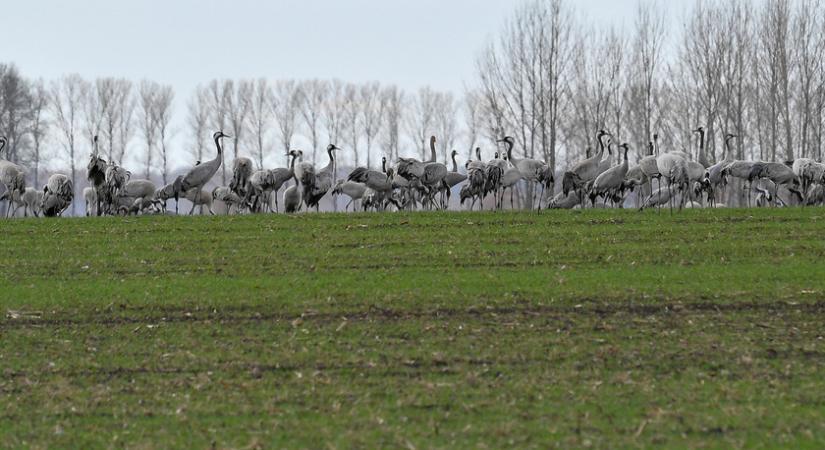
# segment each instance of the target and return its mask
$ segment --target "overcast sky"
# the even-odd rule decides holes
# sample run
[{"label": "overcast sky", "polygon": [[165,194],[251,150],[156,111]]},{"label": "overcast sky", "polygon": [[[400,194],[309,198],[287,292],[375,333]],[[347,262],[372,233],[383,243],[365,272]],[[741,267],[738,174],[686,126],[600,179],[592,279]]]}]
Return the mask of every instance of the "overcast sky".
[{"label": "overcast sky", "polygon": [[[474,58],[478,50],[520,2],[516,0],[120,0],[6,0],[3,11],[2,59],[16,62],[25,74],[35,77],[53,78],[75,71],[86,77],[121,76],[136,80],[145,77],[174,85],[178,96],[186,96],[194,85],[215,78],[267,77],[272,78],[341,78],[348,81],[380,80],[412,90],[428,83],[436,88],[460,91],[464,81],[472,81]],[[632,23],[636,0],[577,0],[571,3],[585,16],[606,23]],[[688,0],[664,2],[678,15]]]},{"label": "overcast sky", "polygon": [[[214,78],[336,78],[356,82],[375,80],[385,83],[395,83],[409,91],[425,85],[461,93],[464,83],[474,82],[474,58],[484,44],[501,26],[521,0],[102,0],[4,0],[0,45],[2,60],[15,62],[26,76],[52,79],[74,71],[89,79],[102,76],[126,77],[135,81],[146,78],[173,85],[177,95],[175,123],[183,123],[186,101],[194,86]],[[581,17],[603,24],[631,25],[637,0],[571,0]],[[671,17],[680,17],[690,0],[665,0]],[[178,137],[186,136],[185,130],[179,130]]]}]

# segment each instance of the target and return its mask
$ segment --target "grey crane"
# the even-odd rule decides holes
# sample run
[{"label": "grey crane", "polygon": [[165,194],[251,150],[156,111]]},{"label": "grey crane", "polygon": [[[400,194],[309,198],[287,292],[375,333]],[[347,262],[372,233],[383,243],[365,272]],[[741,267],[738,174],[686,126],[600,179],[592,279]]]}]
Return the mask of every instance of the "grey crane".
[{"label": "grey crane", "polygon": [[[7,218],[12,211],[13,197],[15,192],[21,196],[25,193],[25,175],[26,169],[5,159],[0,158],[0,181],[11,194],[8,199],[8,205],[6,213]],[[0,154],[6,148],[8,141],[5,136],[0,136]]]},{"label": "grey crane", "polygon": [[106,199],[105,188],[106,170],[108,166],[107,161],[99,156],[98,141],[98,136],[94,136],[93,141],[93,151],[90,156],[90,160],[87,166],[87,179],[95,191],[96,194],[94,198],[95,206],[92,211],[95,215],[99,216],[104,213],[103,203]]},{"label": "grey crane", "polygon": [[[506,143],[507,149],[507,155],[509,160],[514,167],[518,168],[524,180],[530,183],[541,185],[541,193],[539,198],[538,209],[541,210],[541,201],[543,198],[545,189],[548,185],[553,183],[553,179],[552,172],[546,162],[528,158],[519,159],[514,157],[512,153],[515,143],[515,139],[510,136],[507,136],[498,142]],[[537,189],[534,189],[534,196]],[[532,202],[535,203],[535,198]]]},{"label": "grey crane", "polygon": [[[225,138],[230,138],[231,136],[227,135],[221,131],[217,131],[212,135],[217,149],[217,156],[212,160],[204,162],[192,168],[180,181],[176,180],[175,193],[176,203],[180,196],[186,194],[191,190],[195,189],[199,192],[193,197],[196,199],[200,197],[200,193],[205,185],[209,182],[221,166],[222,149],[220,139]],[[194,202],[189,214],[193,214],[196,206]]]},{"label": "grey crane", "polygon": [[233,162],[233,177],[229,184],[229,188],[240,197],[243,198],[247,196],[248,183],[253,171],[253,163],[251,159],[246,157],[238,157]]},{"label": "grey crane", "polygon": [[329,162],[325,167],[318,171],[304,171],[301,181],[304,188],[304,202],[308,209],[314,207],[318,212],[320,201],[332,187],[333,181],[333,173],[335,161],[334,152],[340,149],[332,143],[327,146],[327,153],[329,158]]},{"label": "grey crane", "polygon": [[[423,171],[419,179],[425,190],[429,205],[435,204],[435,194],[440,192],[443,193],[447,186],[445,182],[445,178],[449,172],[445,164],[437,162],[435,145],[436,141],[436,136],[431,136],[431,160],[423,164]],[[441,207],[446,209],[446,203],[442,194],[441,202]]]},{"label": "grey crane", "polygon": [[[670,192],[675,184],[678,192],[684,192],[689,184],[688,176],[687,163],[685,159],[680,155],[672,153],[665,153],[658,156],[656,160],[658,171],[661,175],[668,183],[667,187]],[[673,202],[674,194],[669,195],[671,213],[673,208]]]},{"label": "grey crane", "polygon": [[70,206],[74,196],[73,184],[70,178],[63,174],[53,174],[48,180],[43,190],[43,198],[42,209],[44,216],[49,217],[59,216]]},{"label": "grey crane", "polygon": [[723,160],[707,168],[702,182],[703,186],[708,192],[708,199],[711,203],[711,207],[714,207],[716,203],[716,193],[719,188],[726,186],[726,179],[722,176],[722,172],[725,167],[733,161],[732,154],[730,147],[730,141],[738,136],[728,133],[725,138],[724,147],[724,155]]},{"label": "grey crane", "polygon": [[436,151],[435,147],[436,143],[436,137],[431,135],[430,142],[431,157],[429,161],[422,162],[414,158],[403,158],[399,157],[397,163],[397,172],[399,176],[408,180],[419,179],[423,176],[425,167],[427,163],[431,163],[436,161]]},{"label": "grey crane", "polygon": [[503,195],[499,195],[503,191],[502,186],[502,180],[505,172],[509,167],[509,163],[503,159],[500,159],[499,153],[495,151],[494,158],[486,163],[486,189],[487,193],[493,192],[495,199],[495,207],[499,209],[503,207]]},{"label": "grey crane", "polygon": [[672,197],[672,190],[668,188],[660,188],[655,191],[651,193],[645,201],[639,211],[646,209],[661,206],[671,201]]},{"label": "grey crane", "polygon": [[[347,195],[350,199],[345,208],[345,212],[349,207],[353,202],[362,200],[363,197],[367,188],[363,183],[338,179],[332,191],[331,191],[333,195]],[[353,211],[355,208],[353,205]]]},{"label": "grey crane", "polygon": [[802,199],[804,204],[804,194],[797,189],[803,187],[799,178],[794,172],[792,168],[785,164],[773,162],[767,162],[765,163],[758,163],[754,165],[748,178],[752,180],[759,179],[768,179],[773,183],[774,189],[770,196],[767,196],[769,201],[773,199],[781,201],[778,192],[779,186],[784,186],[788,191]]},{"label": "grey crane", "polygon": [[741,179],[743,184],[747,183],[747,206],[750,207],[751,203],[751,191],[754,174],[752,169],[757,162],[740,160],[736,160],[729,163],[722,169],[721,174],[722,178],[727,178],[729,176]]},{"label": "grey crane", "polygon": [[292,170],[294,183],[293,185],[288,187],[284,192],[283,197],[284,209],[285,213],[291,214],[300,211],[302,202],[302,193],[299,187],[299,183],[298,176],[295,170],[295,161],[300,158],[303,153],[299,150],[291,152],[292,159],[290,163],[290,169]]},{"label": "grey crane", "polygon": [[603,196],[606,200],[612,192],[617,190],[623,186],[628,170],[628,156],[629,146],[626,142],[619,147],[624,150],[624,155],[622,163],[605,171],[595,179],[590,195],[591,202],[595,205],[595,201],[598,196]]},{"label": "grey crane", "polygon": [[[509,164],[509,160],[507,160],[508,164],[508,168],[505,170],[501,180],[501,203],[503,204],[504,195],[509,188],[511,196],[510,195],[511,202],[510,204],[511,210],[514,206],[514,191],[517,185],[523,178],[520,171],[515,167]],[[505,159],[507,158],[505,154]]]},{"label": "grey crane", "polygon": [[600,148],[599,152],[584,160],[576,164],[564,173],[562,181],[562,191],[565,195],[574,190],[580,189],[599,175],[605,148],[603,138],[611,134],[604,130],[598,130],[597,138]]}]

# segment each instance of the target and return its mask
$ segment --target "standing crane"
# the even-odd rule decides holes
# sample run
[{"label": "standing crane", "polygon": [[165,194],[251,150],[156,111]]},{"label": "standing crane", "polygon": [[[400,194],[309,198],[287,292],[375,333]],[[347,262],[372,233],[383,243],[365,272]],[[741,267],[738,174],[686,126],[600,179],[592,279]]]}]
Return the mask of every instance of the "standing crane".
[{"label": "standing crane", "polygon": [[596,178],[591,191],[590,196],[591,201],[595,207],[595,201],[598,196],[602,196],[606,199],[610,196],[609,194],[619,189],[623,186],[628,170],[628,156],[629,146],[626,142],[619,147],[624,150],[624,155],[622,163],[605,171]]},{"label": "standing crane", "polygon": [[304,184],[304,201],[308,209],[314,207],[317,213],[320,208],[319,204],[321,200],[331,188],[333,183],[333,174],[335,161],[334,152],[340,149],[332,143],[327,146],[327,152],[329,159],[327,166],[316,172],[304,172],[302,179],[302,184]]},{"label": "standing crane", "polygon": [[[222,150],[220,140],[223,138],[231,138],[220,130],[213,134],[213,139],[217,149],[217,156],[212,160],[204,162],[190,169],[182,179],[180,177],[175,183],[175,198],[177,203],[181,195],[186,195],[191,190],[197,190],[197,194],[192,197],[198,200],[204,187],[212,178],[221,166]],[[189,215],[193,215],[197,202],[193,202]]]},{"label": "standing crane", "polygon": [[[548,184],[552,184],[552,174],[546,162],[528,158],[519,159],[514,157],[512,153],[515,144],[515,140],[512,136],[507,136],[498,142],[506,143],[508,159],[519,170],[522,176],[528,183],[539,184],[541,188],[540,200],[543,199],[545,189]],[[536,188],[533,191],[533,203],[535,203],[535,196]],[[539,211],[541,208],[541,200],[538,206]]]}]

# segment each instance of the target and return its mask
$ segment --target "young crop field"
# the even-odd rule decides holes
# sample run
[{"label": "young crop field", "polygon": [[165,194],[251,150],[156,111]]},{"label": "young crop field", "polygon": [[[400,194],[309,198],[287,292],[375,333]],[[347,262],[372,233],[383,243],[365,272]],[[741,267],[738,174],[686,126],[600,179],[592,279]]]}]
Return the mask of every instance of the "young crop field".
[{"label": "young crop field", "polygon": [[156,217],[2,221],[0,276],[0,448],[176,447],[181,448],[383,448],[764,447],[823,448],[825,442],[825,209],[776,209],[752,210],[689,210],[682,213],[595,210],[533,213],[436,213],[263,215],[222,217]]}]

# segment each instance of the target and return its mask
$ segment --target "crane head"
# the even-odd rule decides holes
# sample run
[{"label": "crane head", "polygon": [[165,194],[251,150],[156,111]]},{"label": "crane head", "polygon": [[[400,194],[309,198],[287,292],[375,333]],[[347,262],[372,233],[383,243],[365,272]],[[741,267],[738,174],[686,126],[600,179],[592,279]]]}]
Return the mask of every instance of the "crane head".
[{"label": "crane head", "polygon": [[500,143],[505,143],[511,146],[514,146],[515,142],[515,140],[513,137],[509,136],[505,136],[505,137],[499,140],[496,141]]},{"label": "crane head", "polygon": [[8,141],[6,137],[4,136],[0,136],[0,151],[2,151],[5,147],[6,146]]},{"label": "crane head", "polygon": [[222,131],[218,131],[213,134],[213,140],[217,140],[216,141],[221,138],[231,138],[231,136],[226,134]]},{"label": "crane head", "polygon": [[700,126],[700,127],[696,128],[698,129],[693,130],[693,133],[698,133],[703,134],[704,132],[704,128]]},{"label": "crane head", "polygon": [[340,148],[333,144],[329,144],[327,148],[327,151],[330,152],[336,150],[341,150]]}]

